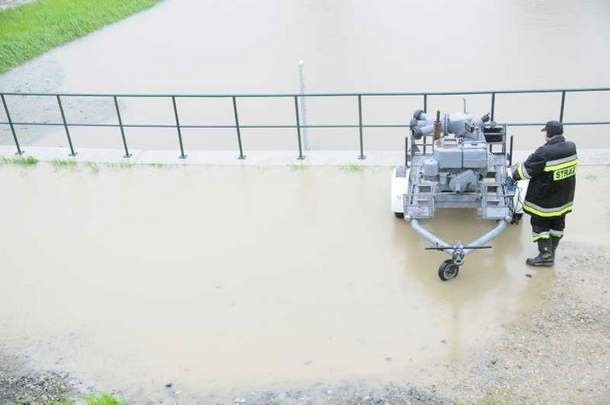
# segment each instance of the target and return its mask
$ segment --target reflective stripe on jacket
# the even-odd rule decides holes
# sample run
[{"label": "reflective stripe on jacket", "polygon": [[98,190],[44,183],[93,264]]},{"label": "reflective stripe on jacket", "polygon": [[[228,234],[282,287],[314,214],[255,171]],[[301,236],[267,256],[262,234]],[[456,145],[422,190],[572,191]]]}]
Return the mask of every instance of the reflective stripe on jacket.
[{"label": "reflective stripe on jacket", "polygon": [[577,163],[576,147],[574,143],[566,140],[563,136],[555,136],[529,156],[525,162],[515,164],[512,169],[512,176],[517,180],[530,179],[523,208],[526,213],[540,217],[551,217],[564,215],[572,210],[575,188],[575,178]]}]

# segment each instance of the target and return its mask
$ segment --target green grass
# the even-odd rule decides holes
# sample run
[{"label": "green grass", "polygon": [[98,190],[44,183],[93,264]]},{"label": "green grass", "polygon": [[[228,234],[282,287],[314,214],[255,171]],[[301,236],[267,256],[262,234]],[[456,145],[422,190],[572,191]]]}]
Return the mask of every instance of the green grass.
[{"label": "green grass", "polygon": [[340,166],[341,170],[349,172],[359,172],[363,170],[364,169],[363,166],[356,164],[347,164],[349,165]]},{"label": "green grass", "polygon": [[0,164],[11,164],[22,165],[26,166],[35,165],[39,162],[36,158],[32,156],[27,156],[29,157],[19,157],[5,158],[7,157],[0,158]]},{"label": "green grass", "polygon": [[[105,162],[83,161],[79,162],[73,159],[57,159],[46,162],[57,169],[86,168],[95,173],[99,172],[101,168],[117,169],[121,169],[141,167],[149,167],[159,169],[170,169],[178,166],[161,163],[154,163],[138,165],[132,162]],[[26,166],[35,165],[39,163],[38,159],[32,156],[24,157],[19,157],[0,157],[0,166],[5,165],[21,165]]]},{"label": "green grass", "polygon": [[87,161],[83,164],[95,173],[99,172],[99,167],[97,163],[92,161]]},{"label": "green grass", "polygon": [[[46,402],[47,405],[75,405],[79,404],[94,405],[128,405],[128,402],[117,398],[112,395],[108,394],[99,394],[85,397],[81,400],[70,400],[70,399],[52,402]],[[17,401],[14,405],[23,405],[30,404],[30,402],[21,402]]]},{"label": "green grass", "polygon": [[126,162],[106,162],[108,163],[103,163],[104,166],[108,168],[129,168],[137,166],[134,164],[136,163]]},{"label": "green grass", "polygon": [[[99,394],[85,397],[81,400],[64,400],[53,402],[49,402],[48,405],[75,405],[79,404],[94,405],[128,405],[128,402],[117,398],[112,395],[108,394]],[[25,405],[25,403],[16,402],[15,405]]]},{"label": "green grass", "polygon": [[78,163],[74,160],[64,159],[56,159],[51,162],[51,163],[54,167],[59,169],[62,168],[71,168],[75,167]]},{"label": "green grass", "polygon": [[15,8],[10,8],[0,12],[0,74],[5,72],[53,48],[90,33],[106,25],[122,19],[136,12],[149,8],[156,4],[158,0],[41,0]]},{"label": "green grass", "polygon": [[590,173],[586,175],[585,178],[590,181],[595,181],[597,180],[597,176],[594,175]]},{"label": "green grass", "polygon": [[125,400],[118,399],[113,396],[109,394],[101,394],[101,395],[86,397],[86,405],[126,405],[128,404]]},{"label": "green grass", "polygon": [[292,170],[297,171],[301,170],[305,170],[306,166],[302,164],[298,164],[292,163],[287,166]]}]

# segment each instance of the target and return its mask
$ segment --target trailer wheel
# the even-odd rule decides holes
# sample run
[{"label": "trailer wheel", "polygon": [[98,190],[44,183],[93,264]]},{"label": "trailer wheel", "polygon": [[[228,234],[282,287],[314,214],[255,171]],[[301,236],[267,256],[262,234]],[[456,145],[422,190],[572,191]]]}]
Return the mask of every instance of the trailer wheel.
[{"label": "trailer wheel", "polygon": [[448,281],[458,276],[459,270],[459,266],[453,263],[453,259],[447,259],[440,264],[438,271],[439,278],[443,281]]},{"label": "trailer wheel", "polygon": [[398,212],[394,212],[395,217],[400,219],[404,219],[404,213]]}]

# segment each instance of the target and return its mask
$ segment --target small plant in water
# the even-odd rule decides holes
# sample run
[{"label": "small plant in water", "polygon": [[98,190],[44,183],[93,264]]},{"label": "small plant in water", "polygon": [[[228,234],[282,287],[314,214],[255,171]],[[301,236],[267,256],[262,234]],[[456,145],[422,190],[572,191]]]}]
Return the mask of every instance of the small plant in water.
[{"label": "small plant in water", "polygon": [[36,165],[39,161],[35,157],[31,156],[26,156],[28,157],[9,157],[11,158],[4,157],[0,159],[0,163],[3,164],[14,164],[27,166],[28,165]]},{"label": "small plant in water", "polygon": [[590,173],[585,176],[585,178],[588,180],[593,181],[597,180],[597,176],[594,175]]},{"label": "small plant in water", "polygon": [[297,164],[293,163],[288,165],[288,167],[292,170],[304,170],[306,166],[302,164]]},{"label": "small plant in water", "polygon": [[99,171],[99,167],[97,163],[92,161],[88,161],[84,163],[86,164],[85,165],[94,172],[98,172]]},{"label": "small plant in water", "polygon": [[63,159],[56,159],[51,162],[51,164],[56,168],[70,168],[74,167],[78,164],[75,160]]},{"label": "small plant in water", "polygon": [[363,170],[363,166],[356,164],[349,164],[347,165],[341,166],[341,170],[347,171],[350,172],[359,172]]},{"label": "small plant in water", "polygon": [[118,399],[112,395],[108,394],[99,394],[101,395],[91,396],[86,398],[86,404],[89,405],[128,405],[128,402],[124,401],[125,400]]},{"label": "small plant in water", "polygon": [[105,167],[112,168],[128,168],[133,167],[136,165],[134,163],[126,162],[113,162],[115,163],[110,162],[108,163],[104,163]]}]

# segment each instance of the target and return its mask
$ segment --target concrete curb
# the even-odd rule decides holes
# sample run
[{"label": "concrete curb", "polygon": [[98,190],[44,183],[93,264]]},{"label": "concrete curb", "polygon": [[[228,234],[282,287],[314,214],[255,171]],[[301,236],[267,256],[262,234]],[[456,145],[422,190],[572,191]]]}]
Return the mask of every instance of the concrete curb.
[{"label": "concrete curb", "polygon": [[[31,156],[41,161],[72,160],[79,162],[88,162],[118,164],[152,165],[156,164],[169,165],[256,166],[343,166],[347,165],[370,166],[400,166],[404,161],[404,155],[402,151],[368,151],[364,160],[358,159],[358,151],[330,150],[307,151],[305,160],[298,160],[296,154],[291,151],[250,151],[244,160],[238,159],[238,154],[234,151],[193,151],[189,152],[186,159],[179,159],[179,152],[171,150],[129,150],[132,155],[129,159],[124,157],[121,149],[107,149],[79,148],[77,156],[73,157],[69,156],[69,148],[59,147],[25,146],[24,157]],[[610,149],[584,149],[578,151],[580,165],[610,165]],[[16,158],[15,146],[0,146],[0,158]],[[515,151],[514,161],[522,161],[526,159],[530,151]]]}]

